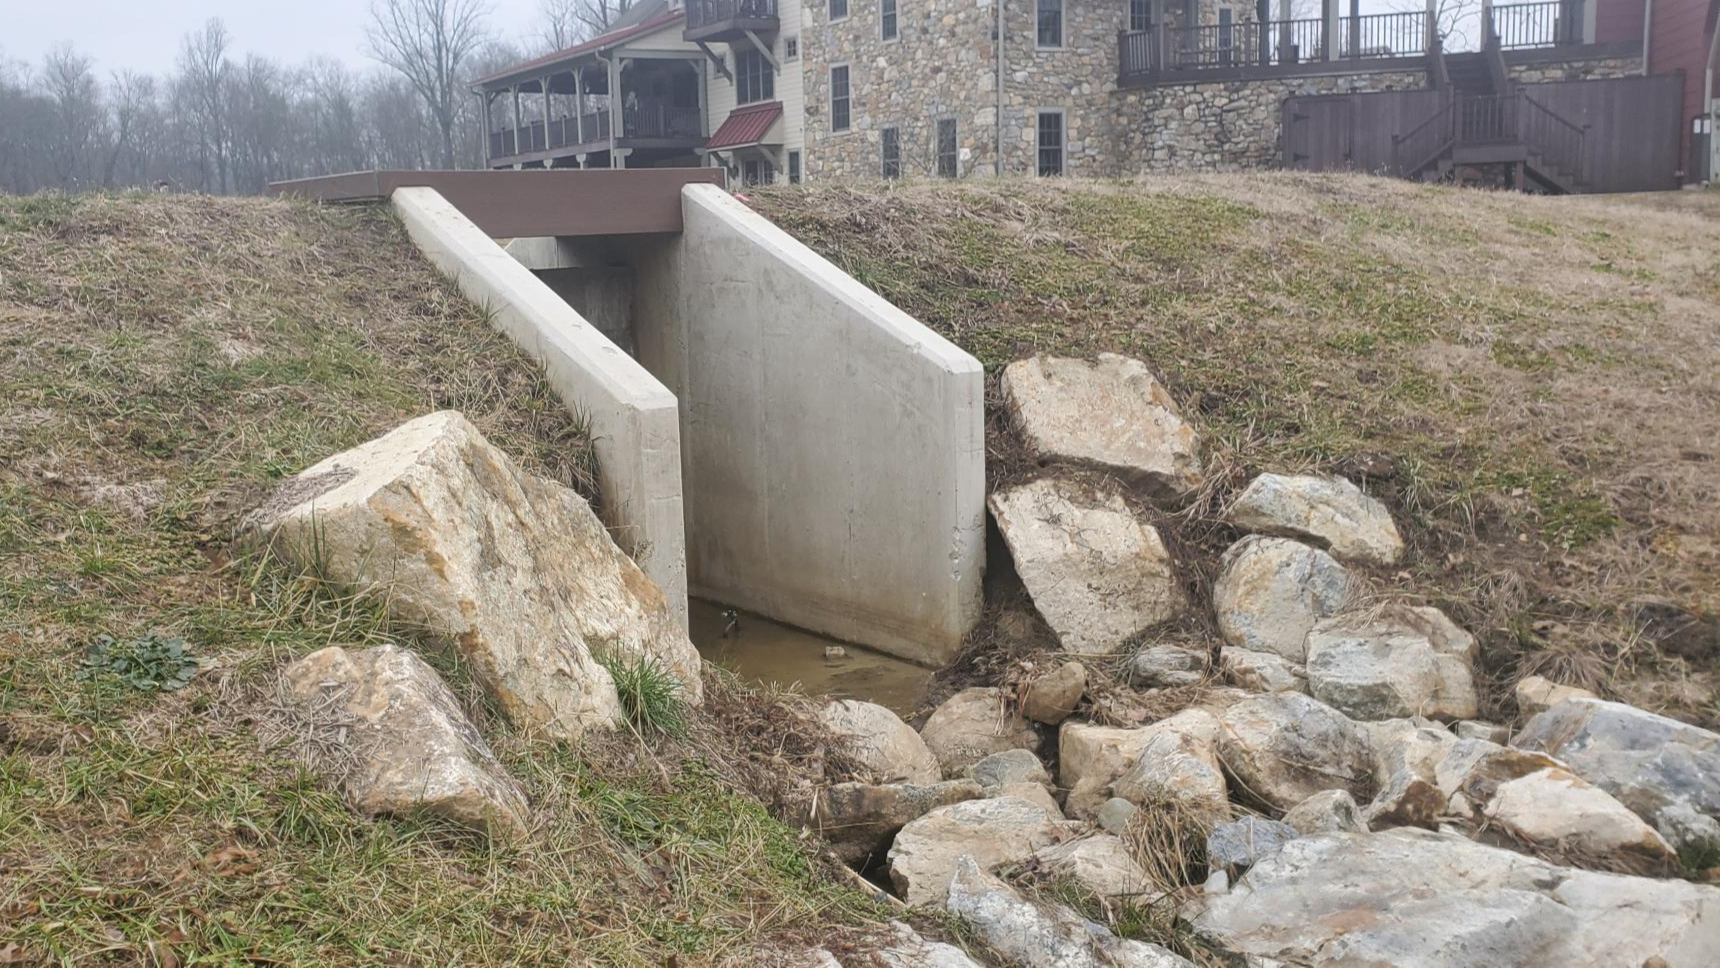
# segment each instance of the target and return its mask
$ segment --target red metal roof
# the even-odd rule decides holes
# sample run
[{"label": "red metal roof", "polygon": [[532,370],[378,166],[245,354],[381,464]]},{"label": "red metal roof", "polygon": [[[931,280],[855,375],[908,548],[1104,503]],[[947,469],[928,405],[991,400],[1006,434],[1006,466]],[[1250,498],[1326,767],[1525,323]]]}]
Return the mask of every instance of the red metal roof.
[{"label": "red metal roof", "polygon": [[758,143],[783,112],[783,104],[779,100],[745,105],[733,110],[705,145],[706,149],[720,149]]},{"label": "red metal roof", "polygon": [[609,31],[583,43],[536,58],[518,63],[478,79],[474,83],[482,85],[494,80],[519,74],[567,60],[589,52],[609,48],[636,37],[655,32],[664,27],[685,18],[685,10],[678,9],[668,11],[636,24]]}]

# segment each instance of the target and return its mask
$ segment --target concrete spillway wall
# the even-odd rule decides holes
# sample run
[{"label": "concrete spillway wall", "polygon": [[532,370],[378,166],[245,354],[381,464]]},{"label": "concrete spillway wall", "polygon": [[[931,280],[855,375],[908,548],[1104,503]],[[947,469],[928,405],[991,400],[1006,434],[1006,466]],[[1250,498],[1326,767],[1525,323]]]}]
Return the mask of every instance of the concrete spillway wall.
[{"label": "concrete spillway wall", "polygon": [[390,198],[414,244],[474,302],[492,312],[494,324],[542,366],[553,389],[574,412],[590,422],[600,473],[601,511],[619,543],[664,592],[678,621],[687,626],[687,590],[677,401],[668,389],[431,187],[396,188]]},{"label": "concrete spillway wall", "polygon": [[979,615],[985,543],[984,494],[983,370],[977,361],[820,257],[716,186],[698,185],[683,188],[683,232],[628,242],[635,277],[634,340],[639,361],[675,393],[680,409],[690,591],[838,638],[932,664],[950,659]]},{"label": "concrete spillway wall", "polygon": [[830,636],[934,665],[949,660],[979,616],[985,544],[982,368],[977,361],[845,274],[712,184],[683,188],[681,233],[515,239],[503,250],[430,189],[397,189],[394,201],[415,241],[471,298],[495,311],[497,324],[544,365],[558,394],[591,420],[599,450],[604,508],[613,512],[612,525],[641,538],[639,561],[684,614],[688,591]]}]

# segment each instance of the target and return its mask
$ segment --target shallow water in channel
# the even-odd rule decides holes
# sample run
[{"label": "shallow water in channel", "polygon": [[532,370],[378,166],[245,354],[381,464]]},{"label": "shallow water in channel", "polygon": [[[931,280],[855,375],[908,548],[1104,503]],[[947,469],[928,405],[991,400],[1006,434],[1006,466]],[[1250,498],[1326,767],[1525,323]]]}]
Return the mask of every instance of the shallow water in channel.
[{"label": "shallow water in channel", "polygon": [[[845,644],[747,612],[739,613],[739,627],[726,636],[725,606],[711,601],[690,598],[690,635],[703,658],[737,672],[744,680],[786,686],[797,685],[800,692],[810,695],[826,694],[875,702],[903,716],[913,712],[931,686],[932,671],[863,647]],[[829,659],[824,655],[827,646],[842,646],[845,656]]]}]

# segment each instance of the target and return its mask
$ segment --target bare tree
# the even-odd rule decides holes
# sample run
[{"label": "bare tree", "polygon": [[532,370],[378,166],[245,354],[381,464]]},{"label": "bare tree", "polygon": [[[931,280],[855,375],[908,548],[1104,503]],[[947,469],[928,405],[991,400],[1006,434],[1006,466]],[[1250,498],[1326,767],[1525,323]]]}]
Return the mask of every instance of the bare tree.
[{"label": "bare tree", "polygon": [[204,167],[203,181],[208,188],[208,163],[213,158],[216,174],[215,189],[226,194],[230,189],[230,164],[231,134],[227,108],[229,79],[231,68],[226,56],[229,39],[224,23],[218,18],[210,18],[200,32],[188,34],[183,38],[179,62],[179,82],[185,105],[191,108],[202,144],[200,148],[200,164]]},{"label": "bare tree", "polygon": [[400,73],[409,82],[432,116],[441,139],[441,162],[444,168],[455,168],[454,130],[456,121],[456,101],[464,81],[460,72],[462,64],[485,39],[484,19],[489,10],[478,0],[376,0],[372,7],[372,27],[367,31],[371,56]]},{"label": "bare tree", "polygon": [[586,0],[540,0],[538,42],[545,53],[560,50],[576,45],[592,35],[583,15]]},{"label": "bare tree", "polygon": [[44,59],[41,83],[54,108],[55,123],[52,135],[53,161],[61,186],[77,184],[90,167],[90,149],[105,120],[102,116],[99,86],[92,72],[90,59],[76,52],[69,43],[55,48]]},{"label": "bare tree", "polygon": [[[154,147],[152,143],[157,125],[156,110],[156,85],[153,77],[127,70],[113,75],[108,88],[108,109],[111,120],[111,137],[108,155],[103,169],[102,184],[110,188],[118,181],[134,183],[142,180],[143,167],[138,163],[149,158]],[[121,169],[122,161],[128,165]]]}]

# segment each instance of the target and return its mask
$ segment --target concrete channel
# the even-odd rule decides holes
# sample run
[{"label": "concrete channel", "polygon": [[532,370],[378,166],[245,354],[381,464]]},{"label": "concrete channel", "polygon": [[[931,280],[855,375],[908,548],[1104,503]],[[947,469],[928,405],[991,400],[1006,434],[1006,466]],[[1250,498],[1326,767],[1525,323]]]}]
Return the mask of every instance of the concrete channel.
[{"label": "concrete channel", "polygon": [[[386,193],[418,247],[543,367],[560,398],[592,422],[608,523],[687,620],[689,595],[726,604],[796,627],[931,666],[949,660],[979,616],[985,551],[983,371],[977,361],[804,246],[706,178],[675,183],[659,172],[532,173],[459,173],[464,209],[442,196],[434,173],[379,173],[377,195]],[[633,226],[615,213],[616,175],[655,175],[660,187],[629,183],[651,212],[650,225]],[[500,198],[528,199],[538,187],[556,201],[531,213],[532,234],[494,242],[515,212],[499,215]],[[277,191],[331,198],[314,184],[285,182]],[[666,192],[675,193],[677,225],[669,227]],[[590,192],[589,213],[569,199]],[[474,183],[474,174],[513,181]]]}]

